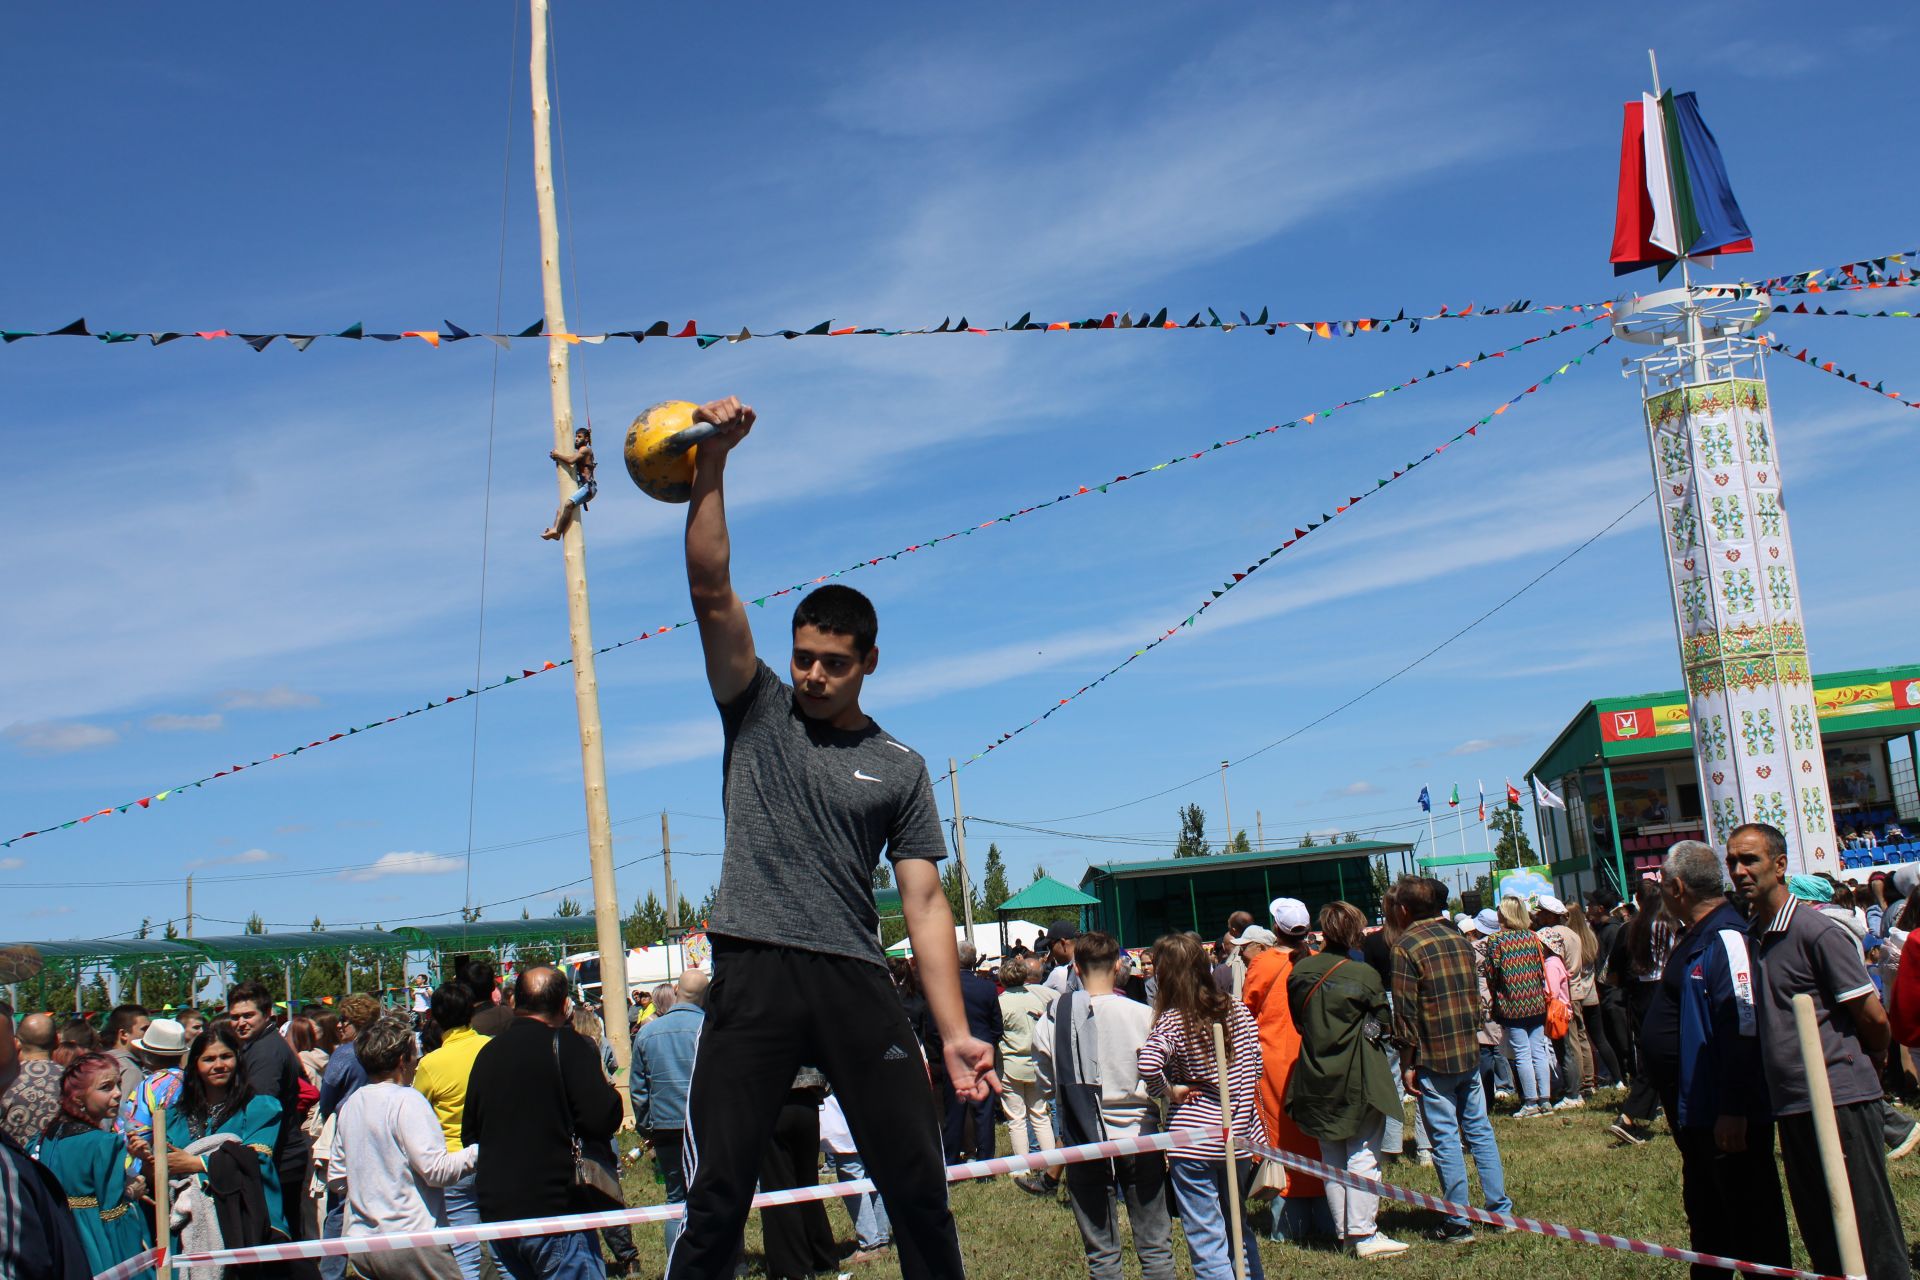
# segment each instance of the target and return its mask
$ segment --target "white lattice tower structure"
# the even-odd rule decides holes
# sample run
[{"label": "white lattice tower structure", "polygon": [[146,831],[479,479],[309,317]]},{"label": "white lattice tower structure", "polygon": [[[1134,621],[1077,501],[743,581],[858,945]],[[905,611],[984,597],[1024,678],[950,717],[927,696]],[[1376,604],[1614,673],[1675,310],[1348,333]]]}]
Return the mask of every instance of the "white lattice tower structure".
[{"label": "white lattice tower structure", "polygon": [[1841,865],[1808,660],[1800,590],[1784,504],[1779,452],[1770,413],[1763,344],[1746,334],[1770,313],[1767,295],[1745,290],[1679,288],[1621,302],[1616,309],[1615,336],[1654,348],[1637,359],[1694,748],[1711,840],[1723,846],[1732,830],[1743,822],[1766,822],[1785,833],[1791,871],[1834,871]]}]

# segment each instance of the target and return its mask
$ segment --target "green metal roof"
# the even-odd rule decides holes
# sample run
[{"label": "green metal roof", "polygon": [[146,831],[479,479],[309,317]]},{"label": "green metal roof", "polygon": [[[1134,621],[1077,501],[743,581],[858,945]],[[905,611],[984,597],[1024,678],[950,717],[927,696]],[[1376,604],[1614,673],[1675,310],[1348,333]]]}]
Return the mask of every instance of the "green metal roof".
[{"label": "green metal roof", "polygon": [[1410,852],[1414,845],[1370,840],[1233,854],[1091,865],[1081,880],[1082,885],[1101,877],[1122,878],[1157,874],[1202,872],[1221,867],[1248,867],[1311,859]]},{"label": "green metal roof", "polygon": [[1043,876],[995,908],[996,912],[1005,912],[1075,908],[1099,904],[1099,899],[1080,891],[1049,876]]},{"label": "green metal roof", "polygon": [[368,929],[340,929],[334,930],[212,936],[178,940],[182,945],[207,957],[219,959],[236,959],[251,956],[277,956],[303,954],[358,948],[365,949],[407,950],[415,945],[403,933]]},{"label": "green metal roof", "polygon": [[[1588,702],[1555,738],[1527,772],[1549,782],[1597,763],[1653,754],[1691,754],[1691,731],[1676,724],[1659,725],[1651,715],[1628,736],[1609,735],[1603,725],[1605,717],[1672,706],[1687,707],[1688,697],[1682,689],[1620,697],[1604,697]],[[1887,685],[1886,693],[1877,701],[1862,700],[1820,707],[1818,719],[1823,736],[1877,730],[1912,730],[1920,727],[1920,710],[1911,698],[1893,693],[1920,682],[1920,664],[1821,673],[1813,676],[1814,693]]]},{"label": "green metal roof", "polygon": [[597,935],[596,919],[591,913],[577,916],[559,916],[528,919],[506,919],[495,921],[454,922],[419,926],[401,926],[387,936],[404,935],[417,947],[455,948],[468,946],[481,947],[506,942],[584,938],[593,940]]},{"label": "green metal roof", "polygon": [[72,939],[68,940],[16,943],[0,943],[0,949],[31,948],[45,960],[100,960],[126,958],[183,959],[194,960],[202,954],[180,942],[157,939]]}]

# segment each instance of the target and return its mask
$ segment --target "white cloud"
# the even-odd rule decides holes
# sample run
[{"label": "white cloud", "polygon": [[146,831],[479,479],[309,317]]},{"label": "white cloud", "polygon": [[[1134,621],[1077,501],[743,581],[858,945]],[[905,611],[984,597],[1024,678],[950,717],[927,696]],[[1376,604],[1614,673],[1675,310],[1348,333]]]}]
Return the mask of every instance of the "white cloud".
[{"label": "white cloud", "polygon": [[221,729],[224,723],[223,715],[217,713],[202,714],[158,714],[147,717],[145,724],[149,731],[162,733],[179,732],[212,732]]},{"label": "white cloud", "polygon": [[227,710],[276,710],[318,707],[322,702],[317,696],[298,691],[283,683],[260,689],[229,689],[221,695],[220,706]]},{"label": "white cloud", "polygon": [[9,724],[1,733],[30,755],[56,755],[108,746],[118,741],[119,735],[115,728],[78,722],[34,721]]},{"label": "white cloud", "polygon": [[31,917],[38,918],[57,917],[72,914],[76,908],[70,905],[52,905],[48,906],[38,906],[30,910],[27,914]]},{"label": "white cloud", "polygon": [[[614,773],[630,773],[719,755],[723,746],[722,730],[717,715],[707,715],[652,727],[635,739],[610,746],[607,752],[607,768]],[[568,767],[577,769],[577,764]]]},{"label": "white cloud", "polygon": [[1479,738],[1469,739],[1447,750],[1448,756],[1463,756],[1499,750],[1505,750],[1527,745],[1535,741],[1533,735],[1517,734],[1508,734],[1490,738]]},{"label": "white cloud", "polygon": [[0,858],[0,871],[14,871],[22,869],[26,865],[24,859],[15,857]]},{"label": "white cloud", "polygon": [[339,879],[352,882],[363,882],[396,875],[435,875],[452,873],[464,869],[464,860],[459,857],[426,852],[409,852],[386,853],[369,866],[341,873]]},{"label": "white cloud", "polygon": [[263,864],[282,860],[284,855],[259,848],[252,848],[235,854],[218,857],[192,860],[185,864],[188,869],[196,869],[220,866],[238,866]]},{"label": "white cloud", "polygon": [[1350,797],[1358,797],[1377,794],[1381,793],[1381,788],[1372,782],[1364,780],[1359,780],[1342,787],[1328,791],[1326,795],[1331,798]]}]

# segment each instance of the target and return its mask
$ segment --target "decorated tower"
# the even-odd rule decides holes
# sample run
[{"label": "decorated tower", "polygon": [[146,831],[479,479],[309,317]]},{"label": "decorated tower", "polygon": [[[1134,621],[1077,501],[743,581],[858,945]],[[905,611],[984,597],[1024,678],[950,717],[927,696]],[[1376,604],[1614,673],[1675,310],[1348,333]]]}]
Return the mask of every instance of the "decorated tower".
[{"label": "decorated tower", "polygon": [[1764,366],[1765,345],[1750,333],[1771,312],[1768,296],[1752,289],[1694,286],[1689,262],[1711,254],[1748,251],[1753,247],[1712,138],[1691,95],[1668,93],[1628,104],[1614,251],[1616,271],[1680,266],[1681,286],[1623,300],[1615,307],[1615,336],[1652,349],[1637,359],[1695,755],[1711,840],[1721,845],[1742,822],[1766,822],[1785,833],[1791,871],[1826,871],[1839,867],[1830,796],[1813,694],[1803,615]]}]

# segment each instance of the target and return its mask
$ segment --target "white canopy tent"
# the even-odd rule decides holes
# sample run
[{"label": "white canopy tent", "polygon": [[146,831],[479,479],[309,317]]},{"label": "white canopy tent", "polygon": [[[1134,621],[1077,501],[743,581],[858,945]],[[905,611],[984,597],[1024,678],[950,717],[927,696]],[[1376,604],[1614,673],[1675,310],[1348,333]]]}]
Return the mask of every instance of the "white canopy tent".
[{"label": "white canopy tent", "polygon": [[[975,924],[972,935],[975,947],[983,960],[1001,956],[1001,925],[996,921]],[[1011,920],[1006,923],[1006,932],[1009,946],[1024,944],[1032,951],[1040,950],[1040,940],[1044,933],[1044,927],[1029,921]],[[911,939],[904,938],[887,948],[888,956],[912,956]],[[966,939],[965,925],[956,925],[954,931],[956,944]]]}]

